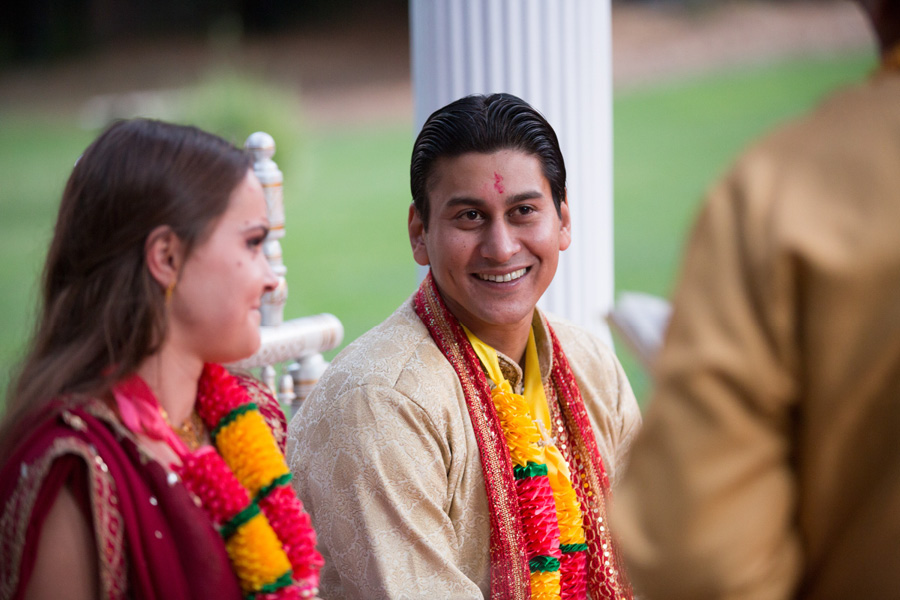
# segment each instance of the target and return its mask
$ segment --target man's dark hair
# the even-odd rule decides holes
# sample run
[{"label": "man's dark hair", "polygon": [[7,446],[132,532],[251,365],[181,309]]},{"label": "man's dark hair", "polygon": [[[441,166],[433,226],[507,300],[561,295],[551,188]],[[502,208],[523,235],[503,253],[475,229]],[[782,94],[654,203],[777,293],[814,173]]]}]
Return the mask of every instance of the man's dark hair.
[{"label": "man's dark hair", "polygon": [[554,203],[558,214],[565,197],[566,169],[556,134],[545,118],[525,101],[510,94],[501,93],[489,95],[472,95],[461,98],[432,113],[426,121],[415,142],[411,158],[410,177],[411,192],[416,210],[427,229],[429,217],[428,186],[436,161],[443,157],[453,158],[469,152],[491,153],[501,150],[518,150],[536,156],[541,162],[543,174],[549,182]]}]

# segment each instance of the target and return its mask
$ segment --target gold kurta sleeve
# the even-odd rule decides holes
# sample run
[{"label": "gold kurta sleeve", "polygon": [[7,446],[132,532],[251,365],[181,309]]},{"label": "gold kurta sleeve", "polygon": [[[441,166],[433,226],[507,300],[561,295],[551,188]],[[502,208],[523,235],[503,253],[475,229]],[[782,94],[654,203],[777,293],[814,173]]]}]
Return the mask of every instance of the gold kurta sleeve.
[{"label": "gold kurta sleeve", "polygon": [[[320,421],[305,433],[312,448],[322,448],[296,467],[307,470],[304,495],[308,498],[321,539],[335,541],[328,544],[329,577],[339,579],[344,598],[383,598],[414,597],[414,590],[427,590],[430,597],[463,598],[480,597],[481,590],[458,565],[462,563],[460,540],[450,514],[453,488],[460,484],[460,468],[452,464],[451,451],[441,430],[417,404],[395,391],[383,386],[354,387],[332,401],[343,404],[340,420],[327,423]],[[323,591],[338,582],[331,580],[323,583]]]},{"label": "gold kurta sleeve", "polygon": [[384,323],[349,346],[333,363],[290,424],[287,454],[296,487],[314,523],[325,562],[321,586],[322,598],[479,598],[489,590],[488,546],[489,526],[479,455],[455,372],[436,348],[408,303]]}]

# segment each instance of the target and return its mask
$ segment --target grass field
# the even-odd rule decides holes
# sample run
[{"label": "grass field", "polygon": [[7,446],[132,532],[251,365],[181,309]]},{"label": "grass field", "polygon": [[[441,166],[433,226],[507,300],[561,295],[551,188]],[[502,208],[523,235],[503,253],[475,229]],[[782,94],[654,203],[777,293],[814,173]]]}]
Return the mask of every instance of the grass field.
[{"label": "grass field", "polygon": [[[841,58],[797,61],[623,93],[615,97],[615,218],[616,288],[668,295],[677,273],[681,245],[704,190],[748,141],[818,102],[828,91],[844,83],[863,78],[874,62],[868,54]],[[335,313],[345,325],[345,344],[382,320],[414,289],[416,274],[406,238],[406,212],[409,200],[408,161],[413,132],[406,123],[341,131],[309,131],[283,156],[276,156],[286,179],[287,236],[284,243],[290,289],[287,317],[324,312]],[[21,354],[32,327],[40,267],[52,229],[58,199],[73,162],[96,133],[80,129],[74,121],[48,115],[8,112],[0,114],[0,341],[0,389],[5,389],[10,372]],[[647,395],[648,381],[624,350],[620,354],[640,399]]]}]

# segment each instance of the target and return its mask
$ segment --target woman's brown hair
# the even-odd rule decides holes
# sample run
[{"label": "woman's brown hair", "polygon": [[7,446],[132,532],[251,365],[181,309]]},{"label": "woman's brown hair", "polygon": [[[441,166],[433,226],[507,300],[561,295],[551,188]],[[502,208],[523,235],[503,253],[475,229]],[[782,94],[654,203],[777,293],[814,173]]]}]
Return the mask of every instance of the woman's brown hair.
[{"label": "woman's brown hair", "polygon": [[42,278],[42,303],[31,346],[7,395],[7,412],[0,436],[0,458],[9,450],[11,429],[37,415],[50,400],[68,395],[97,396],[104,394],[114,383],[134,372],[142,361],[159,349],[166,332],[165,292],[145,266],[145,242],[151,230],[168,224],[189,252],[209,232],[214,221],[225,212],[231,194],[252,165],[249,155],[221,138],[198,129],[151,120],[137,119],[113,123],[90,145],[76,163],[65,188]]}]

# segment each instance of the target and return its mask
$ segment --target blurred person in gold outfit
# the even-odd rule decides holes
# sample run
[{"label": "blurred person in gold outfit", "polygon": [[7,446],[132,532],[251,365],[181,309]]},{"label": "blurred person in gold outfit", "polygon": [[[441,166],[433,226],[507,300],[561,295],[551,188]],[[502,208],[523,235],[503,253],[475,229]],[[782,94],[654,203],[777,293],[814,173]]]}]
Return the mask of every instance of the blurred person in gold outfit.
[{"label": "blurred person in gold outfit", "polygon": [[617,497],[613,517],[635,593],[647,598],[897,598],[900,585],[900,175],[900,1],[860,0],[880,43],[882,65],[869,79],[836,93],[811,112],[752,145],[713,189],[691,236],[669,328],[657,366],[655,392]]}]

